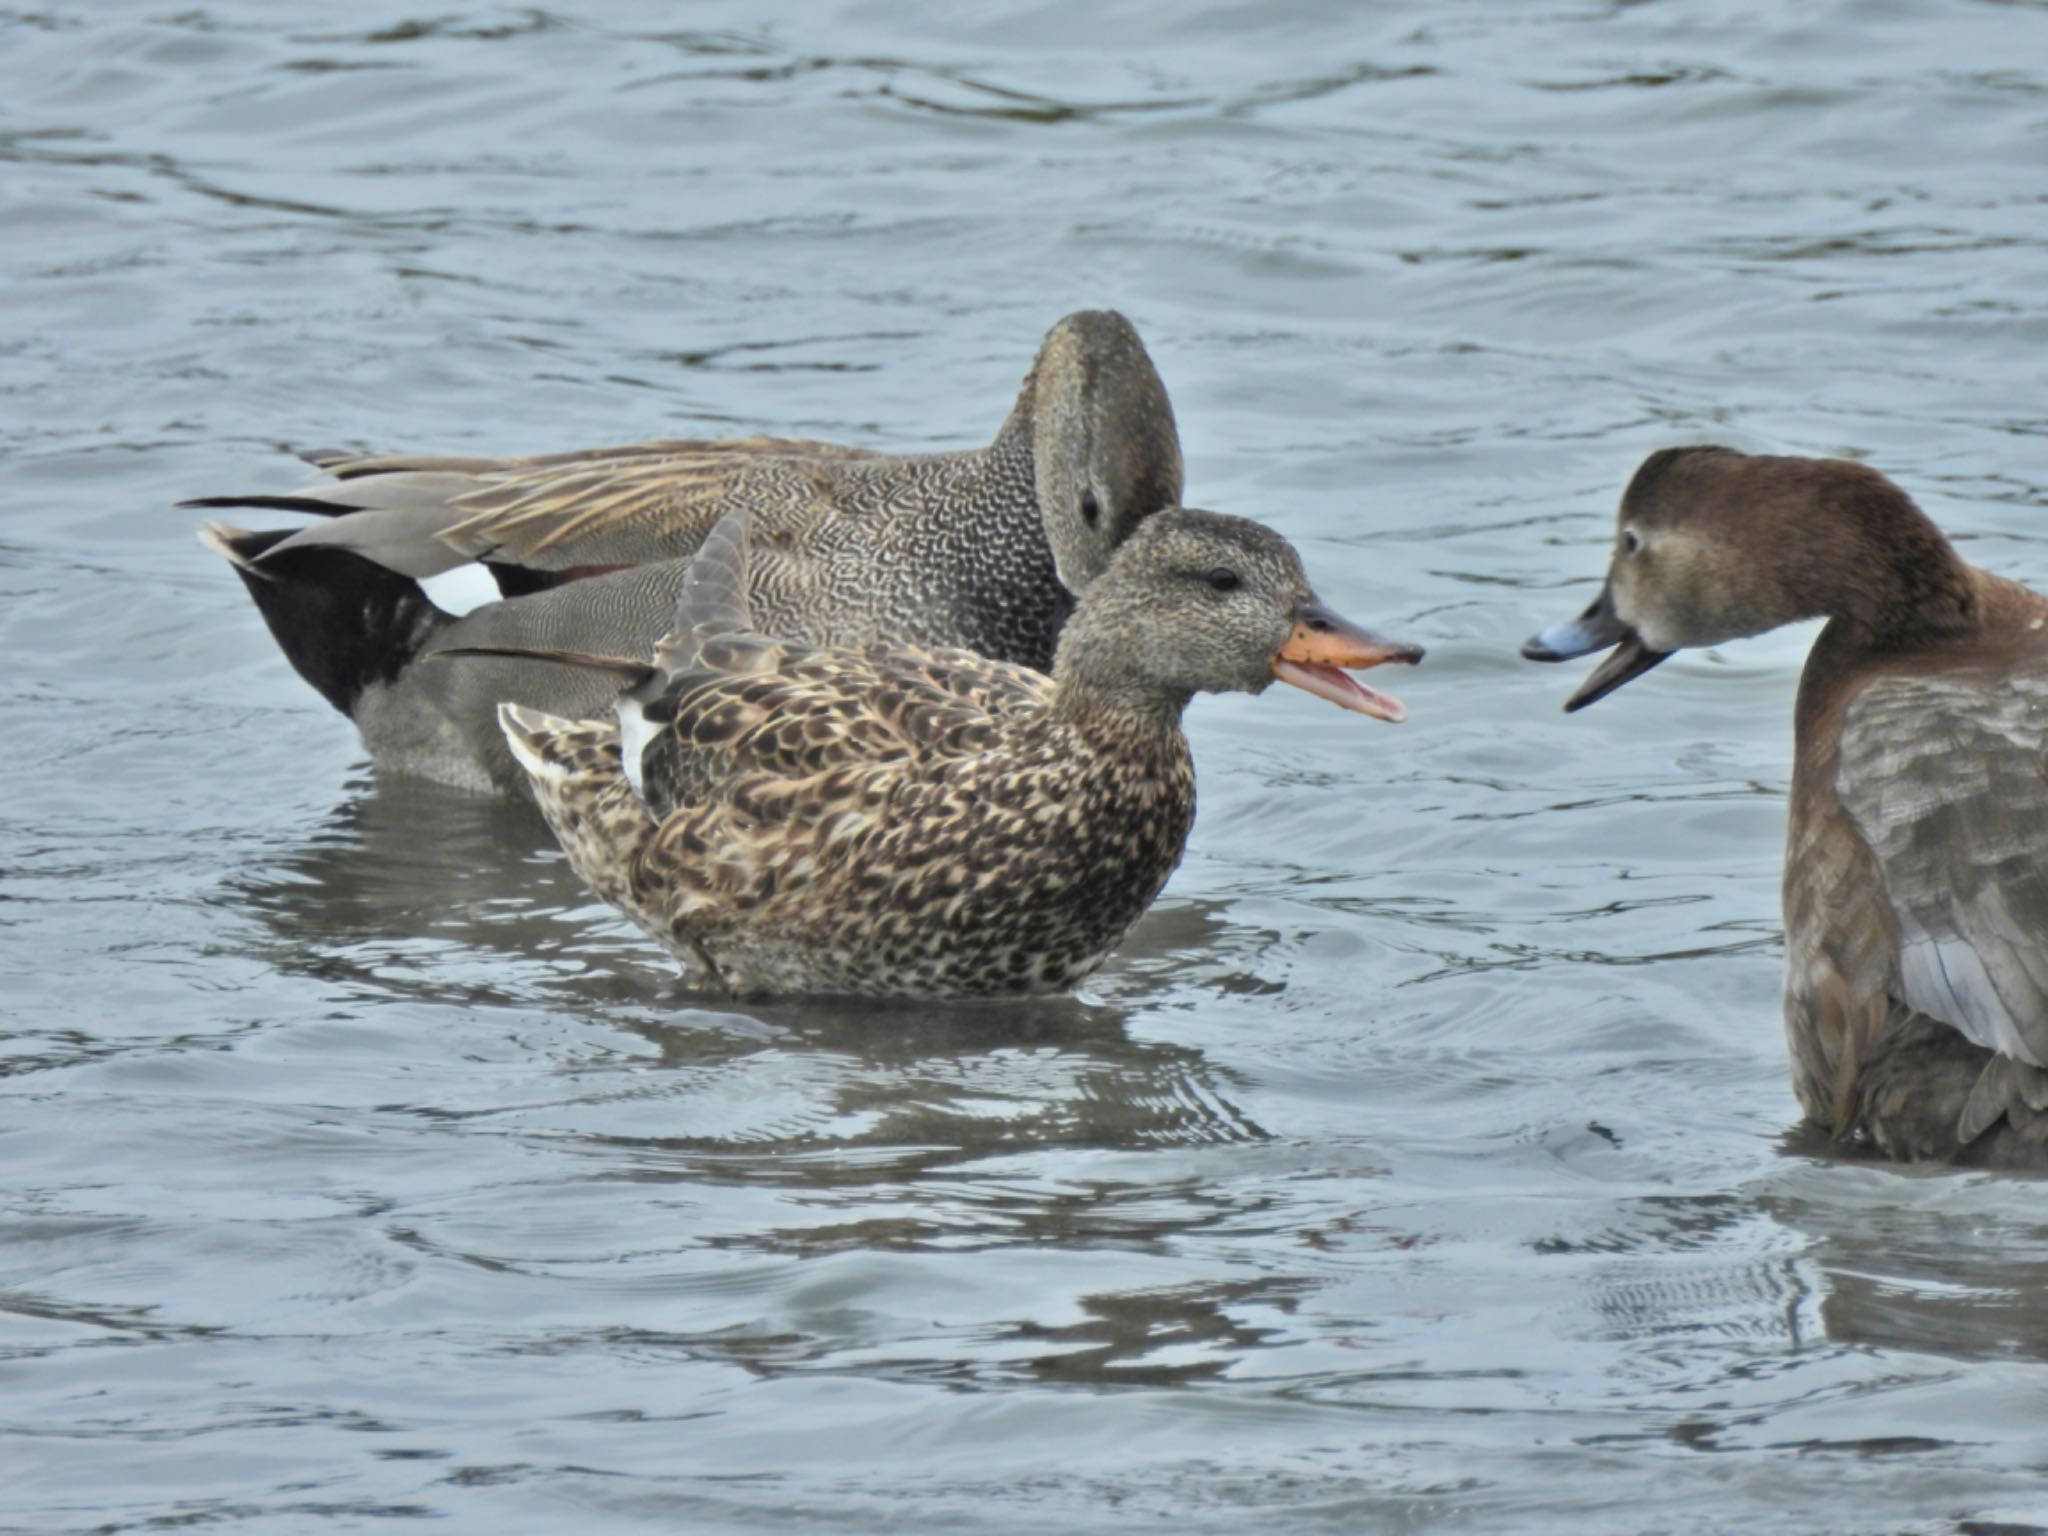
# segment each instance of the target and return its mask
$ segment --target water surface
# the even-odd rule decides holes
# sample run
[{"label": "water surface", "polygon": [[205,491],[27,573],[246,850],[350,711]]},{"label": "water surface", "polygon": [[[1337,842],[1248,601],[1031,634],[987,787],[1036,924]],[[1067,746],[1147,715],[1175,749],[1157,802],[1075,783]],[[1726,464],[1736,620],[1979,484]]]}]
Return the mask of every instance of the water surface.
[{"label": "water surface", "polygon": [[[1778,1015],[1778,851],[1800,631],[1676,661],[1583,716],[1558,715],[1574,671],[1519,663],[1520,637],[1584,604],[1629,470],[1673,441],[1867,457],[1898,478],[1990,569],[2048,583],[2042,439],[2048,432],[2048,14],[2023,4],[1022,4],[409,9],[67,0],[0,14],[0,730],[0,1150],[0,1525],[12,1530],[1129,1530],[1937,1532],[2048,1526],[2048,1211],[2038,1182],[1838,1164],[1795,1142]],[[1189,858],[1123,953],[1076,999],[969,1008],[708,1007],[574,881],[530,813],[369,774],[351,730],[294,677],[175,497],[298,483],[289,450],[337,445],[489,453],[763,429],[908,449],[985,441],[1051,320],[1093,304],[1131,314],[1175,395],[1195,502],[1263,518],[1296,539],[1333,604],[1431,649],[1396,731],[1282,690],[1191,710],[1203,805]]]}]

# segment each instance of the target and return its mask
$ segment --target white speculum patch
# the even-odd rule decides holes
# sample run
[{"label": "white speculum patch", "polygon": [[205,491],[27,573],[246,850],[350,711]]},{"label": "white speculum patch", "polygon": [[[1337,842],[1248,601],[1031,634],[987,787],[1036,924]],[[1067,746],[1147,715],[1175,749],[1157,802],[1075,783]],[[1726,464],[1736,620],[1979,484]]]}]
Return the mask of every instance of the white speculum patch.
[{"label": "white speculum patch", "polygon": [[494,580],[481,564],[471,563],[421,580],[420,585],[428,599],[444,612],[458,616],[464,615],[480,607],[501,600]]},{"label": "white speculum patch", "polygon": [[[1899,969],[1903,998],[1913,1009],[1954,1027],[1973,1043],[2035,1066],[2043,1065],[2021,1026],[2010,998],[2030,1001],[2036,994],[2021,955],[2004,953],[1997,940],[1975,941],[1963,932],[1931,933],[1909,913],[1900,913]],[[1979,904],[2000,910],[1979,913],[1972,927],[1979,935],[2016,931],[1995,892]]]},{"label": "white speculum patch", "polygon": [[615,708],[620,730],[622,765],[625,773],[635,792],[644,804],[646,800],[642,759],[644,751],[658,733],[658,727],[647,719],[643,704],[622,696]]}]

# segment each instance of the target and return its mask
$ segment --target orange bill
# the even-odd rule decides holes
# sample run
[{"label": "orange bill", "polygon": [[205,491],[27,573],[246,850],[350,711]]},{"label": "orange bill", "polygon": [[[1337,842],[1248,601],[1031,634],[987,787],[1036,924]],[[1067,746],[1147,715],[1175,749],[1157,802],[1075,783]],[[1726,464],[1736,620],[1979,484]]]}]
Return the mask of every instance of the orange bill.
[{"label": "orange bill", "polygon": [[1361,684],[1344,669],[1362,669],[1393,662],[1413,665],[1424,659],[1421,647],[1384,640],[1310,600],[1295,609],[1295,628],[1272,662],[1276,678],[1346,708],[1394,723],[1405,720],[1405,707],[1396,699]]}]

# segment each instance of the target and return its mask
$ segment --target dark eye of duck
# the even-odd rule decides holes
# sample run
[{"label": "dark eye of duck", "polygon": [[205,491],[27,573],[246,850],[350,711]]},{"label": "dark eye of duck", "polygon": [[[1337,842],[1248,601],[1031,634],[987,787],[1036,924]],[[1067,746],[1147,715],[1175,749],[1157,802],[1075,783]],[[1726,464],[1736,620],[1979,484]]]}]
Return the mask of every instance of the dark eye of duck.
[{"label": "dark eye of duck", "polygon": [[1083,522],[1092,529],[1098,525],[1100,517],[1100,506],[1097,498],[1092,490],[1084,493],[1081,503],[1080,510]]},{"label": "dark eye of duck", "polygon": [[1207,572],[1205,579],[1212,588],[1221,594],[1236,591],[1241,585],[1241,578],[1234,570],[1218,567]]},{"label": "dark eye of duck", "polygon": [[1624,552],[1629,555],[1633,555],[1639,552],[1641,545],[1640,536],[1632,529],[1624,531],[1622,541]]}]

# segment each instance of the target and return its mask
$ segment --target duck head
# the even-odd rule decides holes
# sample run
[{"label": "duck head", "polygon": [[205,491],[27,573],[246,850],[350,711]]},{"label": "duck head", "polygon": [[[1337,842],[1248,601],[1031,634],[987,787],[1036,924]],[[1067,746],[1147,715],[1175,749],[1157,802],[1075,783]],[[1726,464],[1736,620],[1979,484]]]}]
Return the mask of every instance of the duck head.
[{"label": "duck head", "polygon": [[1056,686],[1068,699],[1159,706],[1176,714],[1196,692],[1261,692],[1278,679],[1349,709],[1395,723],[1406,717],[1399,701],[1362,685],[1345,670],[1422,660],[1422,648],[1385,639],[1337,615],[1317,597],[1294,549],[1284,538],[1254,521],[1177,507],[1150,517],[1135,531],[1081,598],[1060,642],[1055,664]]},{"label": "duck head", "polygon": [[1133,325],[1114,311],[1081,311],[1064,317],[1046,334],[1011,419],[1029,430],[1038,503],[1059,579],[1075,595],[1107,567],[1110,557],[1145,517],[1178,503],[1183,485],[1183,467],[1175,420],[1166,390]]},{"label": "duck head", "polygon": [[1622,498],[1607,579],[1591,605],[1575,619],[1540,631],[1521,647],[1526,659],[1554,663],[1613,647],[1563,706],[1569,712],[1585,707],[1652,669],[1678,649],[1716,645],[1820,614],[1875,614],[1877,590],[1903,548],[1941,537],[1896,487],[1864,466],[1842,461],[1748,455],[1720,446],[1660,449],[1640,465]]}]

